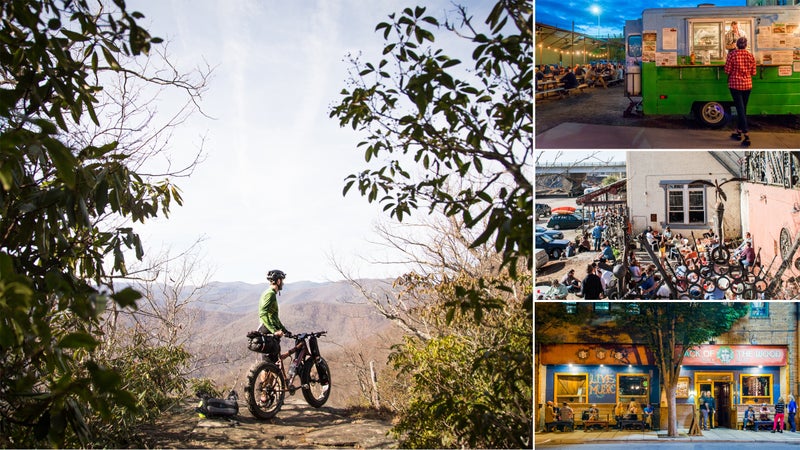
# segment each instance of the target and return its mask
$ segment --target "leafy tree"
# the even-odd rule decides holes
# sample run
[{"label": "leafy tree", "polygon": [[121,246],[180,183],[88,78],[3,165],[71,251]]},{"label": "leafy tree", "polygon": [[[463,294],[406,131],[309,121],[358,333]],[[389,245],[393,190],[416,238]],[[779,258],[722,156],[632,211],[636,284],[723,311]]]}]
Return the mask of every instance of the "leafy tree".
[{"label": "leafy tree", "polygon": [[618,327],[624,330],[637,330],[642,333],[647,346],[655,356],[663,390],[665,391],[668,404],[668,436],[678,436],[677,426],[676,391],[681,366],[686,351],[726,332],[741,318],[749,312],[749,303],[690,302],[652,303],[631,303],[625,308],[618,311]]},{"label": "leafy tree", "polygon": [[[134,308],[140,295],[129,288],[116,292],[106,288],[111,278],[126,275],[125,252],[129,248],[139,258],[143,252],[139,236],[123,221],[141,222],[167,212],[174,203],[182,203],[178,189],[165,179],[151,179],[135,170],[142,162],[110,132],[91,139],[81,134],[90,122],[98,129],[114,129],[100,120],[113,120],[97,112],[111,73],[126,77],[143,76],[124,64],[149,53],[152,45],[160,42],[136,23],[144,15],[127,11],[124,0],[91,4],[86,0],[0,1],[0,159],[0,378],[0,445],[4,447],[55,446],[88,446],[98,428],[89,417],[110,421],[119,410],[134,413],[141,407],[142,396],[134,396],[112,360],[98,353],[102,339],[100,323],[107,307]],[[176,80],[148,80],[168,86]]]},{"label": "leafy tree", "polygon": [[[449,216],[460,215],[466,227],[480,230],[473,244],[478,245],[492,241],[512,275],[516,273],[518,259],[532,268],[532,245],[533,195],[530,166],[533,152],[532,99],[533,66],[532,53],[532,2],[528,0],[500,0],[490,10],[483,30],[462,6],[458,8],[456,21],[443,23],[426,13],[425,7],[408,8],[376,26],[385,40],[382,59],[374,63],[351,59],[354,70],[349,87],[341,91],[342,101],[331,109],[330,116],[338,119],[341,126],[349,126],[366,136],[359,146],[365,149],[365,161],[375,166],[347,177],[344,193],[354,187],[371,202],[378,201],[391,216],[401,220],[427,202],[431,209],[439,208]],[[451,32],[471,51],[463,57],[472,60],[471,67],[465,68],[462,60],[435,46],[436,32]],[[459,291],[460,297],[475,293]],[[473,294],[472,303],[481,303]]]}]

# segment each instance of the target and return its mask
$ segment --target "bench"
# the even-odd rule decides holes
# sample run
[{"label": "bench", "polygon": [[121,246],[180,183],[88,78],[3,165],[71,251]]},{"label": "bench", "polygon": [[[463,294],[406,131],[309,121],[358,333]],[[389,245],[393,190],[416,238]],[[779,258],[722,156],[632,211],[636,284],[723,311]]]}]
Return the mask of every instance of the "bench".
[{"label": "bench", "polygon": [[[755,411],[756,417],[757,419],[759,416],[759,411],[761,407],[760,405],[752,404],[736,404],[737,422],[737,429],[744,430],[743,422],[744,418],[744,413],[748,407],[753,406]],[[756,432],[763,425],[769,425],[769,428],[772,428],[773,420],[766,421],[762,421],[756,420],[755,423],[756,423],[755,430]],[[769,416],[772,420],[774,417],[774,405],[767,405],[769,412]]]},{"label": "bench", "polygon": [[644,420],[634,419],[622,419],[619,421],[620,425],[620,429],[625,429],[629,427],[632,429],[636,428],[644,431],[646,425]]},{"label": "bench", "polygon": [[609,430],[609,420],[607,414],[605,420],[600,419],[592,420],[584,420],[583,423],[584,432],[588,432],[591,428],[596,427],[600,427],[607,431]]},{"label": "bench", "polygon": [[567,94],[570,94],[576,92],[576,91],[582,94],[585,93],[585,88],[586,90],[589,86],[589,85],[585,83],[578,85],[577,87],[566,90]]},{"label": "bench", "polygon": [[[585,422],[587,421],[589,416],[588,411],[591,407],[593,403],[572,403],[571,406],[574,411],[575,428],[579,429],[585,426]],[[605,417],[609,422],[609,426],[615,425],[612,420],[615,404],[611,403],[596,403],[598,410],[598,417],[602,418]]]},{"label": "bench", "polygon": [[575,427],[574,421],[556,421],[552,422],[545,422],[545,431],[549,432],[561,428],[565,431],[568,427],[572,431],[574,431]]},{"label": "bench", "polygon": [[560,96],[558,97],[562,97],[564,96],[566,91],[563,87],[556,87],[558,88],[554,88],[536,92],[536,96],[538,97],[541,95],[542,97],[546,97],[551,93],[556,93]]}]

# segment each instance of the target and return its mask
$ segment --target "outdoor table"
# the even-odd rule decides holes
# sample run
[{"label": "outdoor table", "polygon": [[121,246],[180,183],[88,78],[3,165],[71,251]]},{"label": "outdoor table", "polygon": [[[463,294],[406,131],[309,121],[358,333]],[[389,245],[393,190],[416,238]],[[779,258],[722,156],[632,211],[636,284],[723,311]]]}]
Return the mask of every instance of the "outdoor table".
[{"label": "outdoor table", "polygon": [[609,421],[607,420],[587,420],[583,422],[584,426],[584,431],[587,432],[589,431],[591,426],[595,425],[599,425],[603,427],[605,431],[609,431]]}]

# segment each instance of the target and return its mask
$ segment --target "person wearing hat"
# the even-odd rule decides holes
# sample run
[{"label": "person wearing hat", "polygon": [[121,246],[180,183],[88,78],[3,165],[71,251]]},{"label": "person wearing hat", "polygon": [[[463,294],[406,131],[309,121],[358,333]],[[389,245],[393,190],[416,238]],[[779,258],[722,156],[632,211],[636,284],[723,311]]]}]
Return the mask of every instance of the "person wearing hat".
[{"label": "person wearing hat", "polygon": [[747,37],[740,37],[736,42],[736,49],[728,53],[724,69],[725,73],[728,74],[728,86],[732,96],[737,116],[737,128],[735,132],[731,134],[731,138],[735,140],[741,140],[741,145],[746,147],[751,145],[750,139],[748,133],[748,126],[746,116],[746,110],[749,97],[753,86],[752,77],[756,75],[756,64],[755,59],[751,53],[747,51]]}]

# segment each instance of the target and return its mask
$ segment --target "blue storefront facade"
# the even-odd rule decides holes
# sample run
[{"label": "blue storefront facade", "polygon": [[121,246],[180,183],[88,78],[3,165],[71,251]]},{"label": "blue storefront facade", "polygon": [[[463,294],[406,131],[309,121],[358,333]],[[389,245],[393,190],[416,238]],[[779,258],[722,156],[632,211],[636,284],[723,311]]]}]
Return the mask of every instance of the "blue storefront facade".
[{"label": "blue storefront facade", "polygon": [[[544,392],[545,400],[578,404],[606,404],[627,403],[633,400],[642,405],[649,403],[666,407],[666,396],[662,394],[658,370],[653,356],[644,346],[635,344],[593,344],[570,343],[543,346],[540,355],[542,380],[537,380],[538,385]],[[704,394],[714,398],[718,414],[713,420],[717,426],[736,427],[736,405],[745,404],[776,403],[779,397],[788,394],[787,377],[788,350],[786,345],[702,345],[686,351],[676,393],[676,403],[680,405],[699,405],[699,398]],[[782,386],[787,392],[782,394]]]}]

